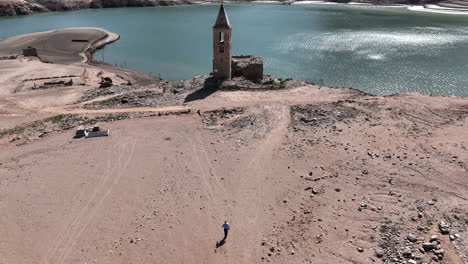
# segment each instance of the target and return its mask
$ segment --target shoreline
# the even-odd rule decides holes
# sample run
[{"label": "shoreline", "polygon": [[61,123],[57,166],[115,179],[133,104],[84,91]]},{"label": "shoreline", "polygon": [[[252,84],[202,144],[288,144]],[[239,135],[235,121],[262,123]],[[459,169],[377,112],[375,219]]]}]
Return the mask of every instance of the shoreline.
[{"label": "shoreline", "polygon": [[[48,56],[43,57],[40,49],[38,60],[47,65],[67,66],[68,65],[73,66],[74,65],[84,67],[90,66],[102,70],[111,71],[117,74],[124,73],[129,75],[136,79],[147,81],[150,79],[158,79],[158,78],[147,76],[145,73],[126,68],[113,67],[105,62],[93,59],[94,53],[98,50],[120,39],[120,35],[102,28],[92,27],[76,27],[70,28],[57,29],[14,36],[6,39],[0,39],[0,60],[15,61],[27,59],[31,61],[30,57],[24,57],[19,52],[13,53],[5,53],[5,42],[13,47],[10,49],[19,51],[26,46],[23,41],[26,39],[33,43],[36,39],[45,42],[51,41],[56,34],[65,33],[69,34],[68,38],[71,40],[74,34],[82,34],[86,32],[96,31],[104,34],[99,37],[96,36],[82,49],[72,51],[70,58],[64,58],[69,63],[61,63],[48,60]],[[407,92],[403,93],[395,93],[382,95],[383,97],[410,94],[417,94],[431,96],[453,97],[458,98],[466,98],[466,96],[447,94],[424,94],[417,92]],[[357,88],[349,87],[344,87],[326,86],[333,89],[352,89],[364,93],[368,93]],[[169,82],[189,81],[197,77],[191,79],[177,80],[163,80]],[[74,54],[79,55],[80,59],[72,58]],[[57,44],[64,46],[63,39]],[[316,84],[306,82],[307,84],[314,85]],[[59,56],[64,56],[61,52]],[[51,52],[49,49],[45,52]],[[130,82],[131,77],[128,81]]]},{"label": "shoreline", "polygon": [[[288,0],[243,0],[239,1],[225,1],[225,3],[243,3],[266,4],[298,5],[321,4],[335,5],[344,4],[342,5],[369,7],[398,8],[405,8],[411,11],[455,15],[468,15],[468,6],[465,8],[439,6],[438,3],[427,2],[418,3],[418,4],[404,3],[397,2],[397,3],[386,2],[382,3],[376,2],[357,2],[351,1],[347,2],[333,1],[309,0],[300,1]],[[97,9],[120,8],[156,7],[192,5],[198,5],[215,4],[220,3],[215,1],[183,1],[171,0],[173,1],[151,2],[137,6],[132,5],[98,6],[77,6],[79,7],[52,10],[36,8],[23,13],[9,13],[2,10],[5,6],[0,5],[0,17],[31,15],[40,13],[59,12],[66,12],[87,9]],[[19,10],[23,10],[20,8],[14,8]]]},{"label": "shoreline", "polygon": [[[32,33],[13,36],[5,39],[0,39],[0,57],[9,57],[13,56],[17,57],[21,55],[21,51],[28,46],[35,48],[39,46],[38,50],[39,54],[38,58],[42,60],[49,61],[47,58],[50,56],[60,56],[71,63],[65,63],[63,64],[83,63],[88,63],[92,62],[94,53],[105,46],[120,39],[120,35],[101,28],[93,27],[75,27],[71,28],[64,28]],[[53,48],[57,45],[62,45],[64,41],[75,42],[74,38],[81,38],[79,37],[85,38],[83,42],[88,44],[83,48],[79,47],[69,48],[66,51],[70,54],[55,54]],[[58,35],[62,38],[57,41],[54,40]],[[100,36],[92,31],[96,31],[104,35]],[[76,54],[82,58],[80,59],[74,58]],[[51,61],[60,64],[60,62]]]},{"label": "shoreline", "polygon": [[101,28],[92,28],[94,29],[104,31],[106,34],[106,36],[99,40],[97,40],[93,43],[90,43],[87,48],[87,49],[82,52],[83,60],[82,62],[85,63],[92,62],[94,53],[98,50],[105,47],[107,45],[115,42],[120,39],[120,35],[117,34],[106,30]]}]

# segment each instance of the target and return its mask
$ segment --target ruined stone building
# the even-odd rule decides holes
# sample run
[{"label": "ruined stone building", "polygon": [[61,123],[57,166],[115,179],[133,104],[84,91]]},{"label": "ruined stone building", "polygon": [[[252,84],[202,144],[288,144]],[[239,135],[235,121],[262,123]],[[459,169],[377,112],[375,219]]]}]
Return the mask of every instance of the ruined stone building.
[{"label": "ruined stone building", "polygon": [[223,4],[221,4],[215,25],[213,27],[213,77],[216,79],[230,79],[234,77],[242,77],[254,81],[260,81],[263,77],[263,58],[261,57],[250,55],[232,56],[232,28],[224,8]]}]

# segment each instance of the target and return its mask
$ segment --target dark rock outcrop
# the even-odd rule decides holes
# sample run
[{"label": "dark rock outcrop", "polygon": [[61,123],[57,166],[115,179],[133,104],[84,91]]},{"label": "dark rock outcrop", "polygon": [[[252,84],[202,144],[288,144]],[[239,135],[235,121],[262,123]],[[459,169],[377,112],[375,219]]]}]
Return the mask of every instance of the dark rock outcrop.
[{"label": "dark rock outcrop", "polygon": [[0,16],[6,16],[23,15],[27,15],[32,14],[37,12],[41,12],[48,11],[47,9],[40,5],[33,3],[25,2],[27,1],[21,2],[13,2],[4,1],[0,2]]},{"label": "dark rock outcrop", "polygon": [[[27,15],[40,12],[61,11],[65,11],[92,8],[136,7],[163,6],[186,4],[192,3],[196,0],[0,0],[0,16],[4,16]],[[459,9],[468,10],[468,0],[329,0],[330,2],[347,3],[353,2],[356,3],[364,3],[378,5],[394,5],[407,4],[412,5],[439,4],[442,6]],[[253,0],[234,0],[241,2],[248,2]],[[279,1],[290,2],[290,0],[281,0]]]},{"label": "dark rock outcrop", "polygon": [[27,15],[40,12],[61,11],[67,11],[90,8],[102,8],[125,7],[135,7],[158,6],[163,6],[183,4],[188,4],[192,2],[189,0],[2,0],[0,3],[0,16],[4,16]]}]

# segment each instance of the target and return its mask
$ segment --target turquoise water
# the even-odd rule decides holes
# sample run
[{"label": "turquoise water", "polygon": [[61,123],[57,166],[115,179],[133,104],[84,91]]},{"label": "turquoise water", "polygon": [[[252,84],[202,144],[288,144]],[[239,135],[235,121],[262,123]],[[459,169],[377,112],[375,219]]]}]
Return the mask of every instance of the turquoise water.
[{"label": "turquoise water", "polygon": [[[253,54],[263,56],[265,61],[265,72],[283,78],[295,78],[331,86],[353,87],[379,95],[401,92],[413,92],[462,95],[468,96],[468,16],[445,15],[412,11],[402,8],[383,8],[342,5],[286,5],[264,4],[228,4],[226,9],[233,27],[233,38],[234,54]],[[84,10],[72,12],[39,14],[31,16],[8,18],[0,18],[0,38],[27,33],[66,27],[78,27],[82,26],[101,27],[120,34],[122,39],[95,54],[95,58],[112,64],[137,70],[167,79],[184,79],[211,72],[211,29],[218,11],[218,5],[204,5],[149,8],[135,8]]]}]

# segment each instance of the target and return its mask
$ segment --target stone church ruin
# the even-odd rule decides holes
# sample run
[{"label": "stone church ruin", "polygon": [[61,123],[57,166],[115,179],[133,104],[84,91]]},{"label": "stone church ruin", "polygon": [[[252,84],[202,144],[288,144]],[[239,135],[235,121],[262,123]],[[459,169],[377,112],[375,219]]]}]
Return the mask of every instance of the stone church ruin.
[{"label": "stone church ruin", "polygon": [[233,56],[232,53],[232,28],[224,8],[223,4],[221,4],[215,25],[213,27],[213,78],[220,80],[230,79],[236,77],[243,77],[246,79],[256,82],[263,80],[263,58],[258,56],[249,55]]}]

